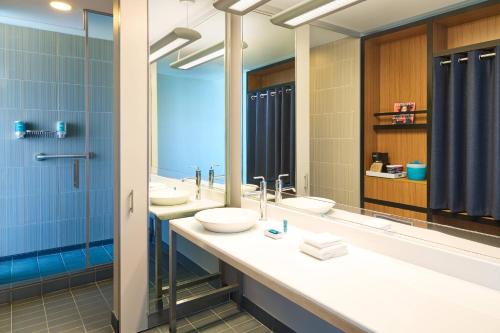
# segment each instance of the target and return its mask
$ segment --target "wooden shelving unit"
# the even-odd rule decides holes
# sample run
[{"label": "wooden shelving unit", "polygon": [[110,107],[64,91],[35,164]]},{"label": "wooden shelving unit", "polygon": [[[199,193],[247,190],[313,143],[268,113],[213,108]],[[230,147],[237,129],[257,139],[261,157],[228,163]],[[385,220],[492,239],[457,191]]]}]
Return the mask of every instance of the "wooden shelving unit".
[{"label": "wooden shelving unit", "polygon": [[[381,179],[365,176],[365,171],[371,166],[371,154],[376,151],[389,153],[389,159],[392,164],[405,164],[416,159],[432,168],[430,159],[431,137],[430,133],[431,127],[427,125],[432,112],[432,69],[434,57],[446,57],[450,55],[481,49],[486,51],[500,45],[500,3],[496,1],[477,4],[382,32],[363,37],[363,112],[362,175],[362,204],[367,208],[408,217],[431,220],[446,224],[492,233],[500,235],[500,225],[485,219],[477,220],[475,225],[463,224],[471,222],[458,221],[460,214],[447,217],[432,211],[428,204],[430,189],[430,181],[411,181],[407,179]],[[391,125],[391,116],[397,114],[392,111],[394,102],[415,102],[418,111],[412,112],[415,116],[415,123],[410,125]]]},{"label": "wooden shelving unit", "polygon": [[426,114],[429,112],[426,110],[417,110],[417,111],[399,112],[380,112],[372,114],[376,117],[389,116],[395,115],[410,114],[416,115],[414,114]]},{"label": "wooden shelving unit", "polygon": [[392,124],[378,125],[374,125],[373,127],[376,131],[381,130],[401,130],[422,129],[427,129],[427,124],[423,124],[422,123],[418,124]]}]

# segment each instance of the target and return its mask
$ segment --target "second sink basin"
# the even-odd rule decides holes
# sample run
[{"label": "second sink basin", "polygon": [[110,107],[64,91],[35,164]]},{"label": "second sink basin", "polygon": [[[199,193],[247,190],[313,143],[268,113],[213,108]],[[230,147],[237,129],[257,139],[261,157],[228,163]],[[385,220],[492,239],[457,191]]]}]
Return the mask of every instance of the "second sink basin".
[{"label": "second sink basin", "polygon": [[199,221],[203,226],[207,230],[220,233],[232,233],[246,231],[254,226],[259,218],[259,214],[252,210],[240,208],[216,208],[202,211],[195,214],[195,219]]},{"label": "second sink basin", "polygon": [[329,199],[317,197],[297,197],[295,198],[287,198],[282,200],[281,203],[284,205],[295,208],[315,213],[320,214],[324,214],[328,212],[332,208],[336,205],[335,201]]},{"label": "second sink basin", "polygon": [[191,194],[188,191],[178,190],[170,188],[159,188],[150,190],[150,200],[152,205],[163,206],[169,206],[178,205],[186,203],[189,199]]}]

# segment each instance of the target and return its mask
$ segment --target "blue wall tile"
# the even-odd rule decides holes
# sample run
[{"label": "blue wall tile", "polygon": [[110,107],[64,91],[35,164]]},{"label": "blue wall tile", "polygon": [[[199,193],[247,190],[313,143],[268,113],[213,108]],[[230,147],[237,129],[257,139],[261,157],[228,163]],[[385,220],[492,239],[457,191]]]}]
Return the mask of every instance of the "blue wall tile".
[{"label": "blue wall tile", "polygon": [[[34,160],[35,153],[77,153],[85,151],[84,54],[84,37],[0,24],[0,257],[85,243],[85,164],[83,159],[80,164],[80,188],[73,187],[73,160],[49,160],[41,162]],[[101,114],[91,120],[91,147],[98,152],[98,157],[90,162],[92,179],[91,190],[99,193],[92,202],[92,239],[99,240],[113,238],[112,184],[112,152],[112,65],[113,45],[111,41],[92,39],[89,43],[92,60],[90,112]],[[54,130],[56,121],[61,120],[67,123],[67,139],[61,140],[50,138],[36,138],[14,139],[14,120],[25,120],[29,129],[42,130]],[[28,275],[21,267],[15,273],[21,278]],[[82,263],[75,260],[71,266],[76,267]],[[43,268],[47,274],[51,270]]]}]

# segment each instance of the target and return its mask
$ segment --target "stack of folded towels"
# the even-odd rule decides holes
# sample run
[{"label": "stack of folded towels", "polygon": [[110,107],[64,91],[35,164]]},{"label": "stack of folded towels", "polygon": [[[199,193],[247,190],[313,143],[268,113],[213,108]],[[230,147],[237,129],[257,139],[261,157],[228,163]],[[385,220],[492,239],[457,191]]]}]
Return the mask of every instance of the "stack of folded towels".
[{"label": "stack of folded towels", "polygon": [[341,238],[332,234],[326,232],[324,233],[319,233],[311,234],[305,237],[304,236],[304,241],[300,246],[300,250],[305,253],[318,259],[324,260],[344,255],[348,253],[347,245],[343,242]]}]

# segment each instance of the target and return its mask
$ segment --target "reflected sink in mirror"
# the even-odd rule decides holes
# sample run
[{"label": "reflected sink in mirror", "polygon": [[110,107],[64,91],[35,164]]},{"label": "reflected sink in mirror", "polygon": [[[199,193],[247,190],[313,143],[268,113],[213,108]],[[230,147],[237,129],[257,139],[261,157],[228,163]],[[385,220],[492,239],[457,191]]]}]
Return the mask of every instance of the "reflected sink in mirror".
[{"label": "reflected sink in mirror", "polygon": [[192,194],[190,192],[182,190],[178,190],[174,188],[168,188],[162,183],[163,187],[158,187],[153,189],[152,190],[150,186],[150,200],[152,205],[163,206],[169,206],[180,205],[186,203],[189,199]]},{"label": "reflected sink in mirror", "polygon": [[246,231],[253,227],[257,222],[259,218],[259,214],[253,210],[241,208],[216,208],[202,211],[195,214],[195,219],[200,222],[205,229],[213,232],[222,233],[233,233]]},{"label": "reflected sink in mirror", "polygon": [[329,199],[317,197],[296,197],[290,198],[282,199],[281,204],[289,207],[311,212],[317,214],[325,214],[329,212],[335,205],[335,201]]}]

